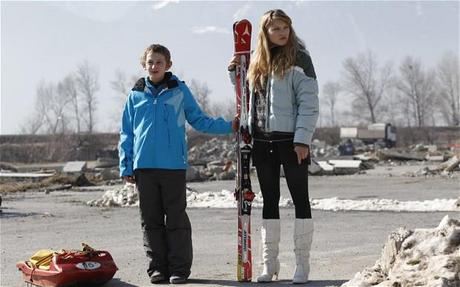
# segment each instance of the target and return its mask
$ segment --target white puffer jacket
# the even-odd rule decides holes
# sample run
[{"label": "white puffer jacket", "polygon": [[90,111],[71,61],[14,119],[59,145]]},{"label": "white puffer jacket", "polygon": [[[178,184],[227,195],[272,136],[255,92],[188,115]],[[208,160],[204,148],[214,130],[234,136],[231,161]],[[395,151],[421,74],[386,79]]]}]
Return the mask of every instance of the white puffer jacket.
[{"label": "white puffer jacket", "polygon": [[[269,132],[285,132],[294,133],[294,143],[298,143],[310,145],[319,114],[318,85],[312,62],[308,52],[305,50],[300,50],[297,54],[296,64],[288,70],[282,78],[272,75],[267,79],[266,92],[267,106],[265,110],[267,113],[264,131]],[[252,127],[253,109],[255,101],[253,90],[251,87],[251,94],[249,118],[249,126]],[[233,84],[235,84],[235,80],[234,72],[230,72],[230,78]]]}]

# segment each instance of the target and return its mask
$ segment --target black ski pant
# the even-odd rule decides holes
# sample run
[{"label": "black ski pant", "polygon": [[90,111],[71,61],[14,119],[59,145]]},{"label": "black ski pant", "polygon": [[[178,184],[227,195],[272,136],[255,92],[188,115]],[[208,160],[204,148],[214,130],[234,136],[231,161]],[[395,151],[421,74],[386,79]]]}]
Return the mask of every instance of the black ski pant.
[{"label": "black ski pant", "polygon": [[260,140],[254,139],[252,156],[253,164],[256,168],[259,183],[263,198],[263,213],[262,215],[264,219],[279,219],[280,181],[280,167],[282,164],[287,183],[295,208],[295,214],[296,218],[311,218],[311,210],[308,192],[308,166],[311,162],[310,155],[299,165],[292,140]]},{"label": "black ski pant", "polygon": [[159,271],[167,276],[174,275],[185,277],[189,276],[193,258],[191,229],[191,225],[186,210],[186,191],[185,170],[147,169],[136,169],[135,174],[136,184],[139,196],[140,211],[144,245],[148,259],[149,257],[149,265],[147,271],[150,277],[154,271]]}]

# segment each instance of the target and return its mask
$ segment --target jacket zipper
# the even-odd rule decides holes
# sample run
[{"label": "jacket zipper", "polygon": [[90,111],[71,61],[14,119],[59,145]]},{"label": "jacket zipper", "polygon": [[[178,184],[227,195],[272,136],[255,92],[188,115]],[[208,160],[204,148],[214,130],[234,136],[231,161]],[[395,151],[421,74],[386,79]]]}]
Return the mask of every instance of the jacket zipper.
[{"label": "jacket zipper", "polygon": [[162,105],[163,109],[163,119],[164,123],[166,126],[168,141],[168,147],[171,147],[171,132],[168,125],[168,113],[167,105],[165,104]]},{"label": "jacket zipper", "polygon": [[[155,126],[156,118],[156,110],[158,106],[157,103],[158,103],[158,99],[161,95],[163,93],[166,91],[168,91],[173,90],[168,88],[161,90],[155,97],[149,88],[150,91],[154,100],[153,101],[154,108],[153,123]],[[169,129],[168,126],[167,127],[166,131],[167,129],[168,143],[168,147],[171,147],[171,134]],[[167,116],[164,120],[166,124],[166,125],[168,125]],[[165,106],[165,114],[167,110]],[[174,89],[176,88],[172,88]]]},{"label": "jacket zipper", "polygon": [[265,128],[266,132],[270,132],[269,127],[270,109],[271,103],[270,104],[271,86],[271,78],[270,74],[267,78],[266,89],[266,109],[266,113]]}]

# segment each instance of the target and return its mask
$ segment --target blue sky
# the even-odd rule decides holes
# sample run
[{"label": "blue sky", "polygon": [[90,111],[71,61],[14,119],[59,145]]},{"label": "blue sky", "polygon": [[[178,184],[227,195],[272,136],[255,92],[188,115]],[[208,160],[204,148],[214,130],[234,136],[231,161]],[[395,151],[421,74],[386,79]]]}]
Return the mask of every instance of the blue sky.
[{"label": "blue sky", "polygon": [[98,94],[97,131],[115,131],[119,123],[113,121],[113,112],[120,104],[115,99],[118,95],[109,87],[116,69],[122,69],[128,76],[142,72],[138,59],[144,48],[152,43],[162,43],[172,51],[173,71],[188,81],[195,79],[206,83],[212,91],[211,101],[217,103],[226,102],[235,96],[227,76],[226,67],[233,51],[231,28],[235,19],[248,18],[253,24],[253,46],[255,42],[260,16],[267,10],[277,8],[283,9],[291,16],[296,33],[305,41],[311,53],[317,73],[320,86],[330,80],[338,80],[341,76],[343,59],[371,49],[377,56],[380,64],[390,60],[396,65],[407,55],[419,57],[426,66],[434,66],[445,51],[459,52],[459,1],[271,1],[157,1],[125,2],[87,1],[83,2],[55,1],[47,2],[1,1],[1,101],[0,134],[17,134],[28,116],[33,112],[36,89],[41,80],[55,83],[74,70],[85,59],[98,68],[100,87]]}]

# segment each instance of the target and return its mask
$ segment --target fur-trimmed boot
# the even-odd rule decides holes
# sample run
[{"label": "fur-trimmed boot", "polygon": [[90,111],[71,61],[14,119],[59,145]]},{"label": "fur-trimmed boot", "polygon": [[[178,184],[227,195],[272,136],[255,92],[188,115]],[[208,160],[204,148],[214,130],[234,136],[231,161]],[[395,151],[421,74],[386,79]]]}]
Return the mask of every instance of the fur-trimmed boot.
[{"label": "fur-trimmed boot", "polygon": [[313,237],[313,232],[314,228],[312,219],[302,219],[296,218],[294,228],[294,250],[296,261],[296,267],[295,272],[293,278],[293,283],[296,284],[307,283],[310,270],[310,251],[312,243]]},{"label": "fur-trimmed boot", "polygon": [[271,282],[274,275],[278,280],[278,275],[280,267],[280,263],[278,257],[279,252],[280,232],[280,219],[263,219],[262,224],[261,232],[261,236],[263,248],[263,271],[261,275],[257,278],[257,282]]}]

